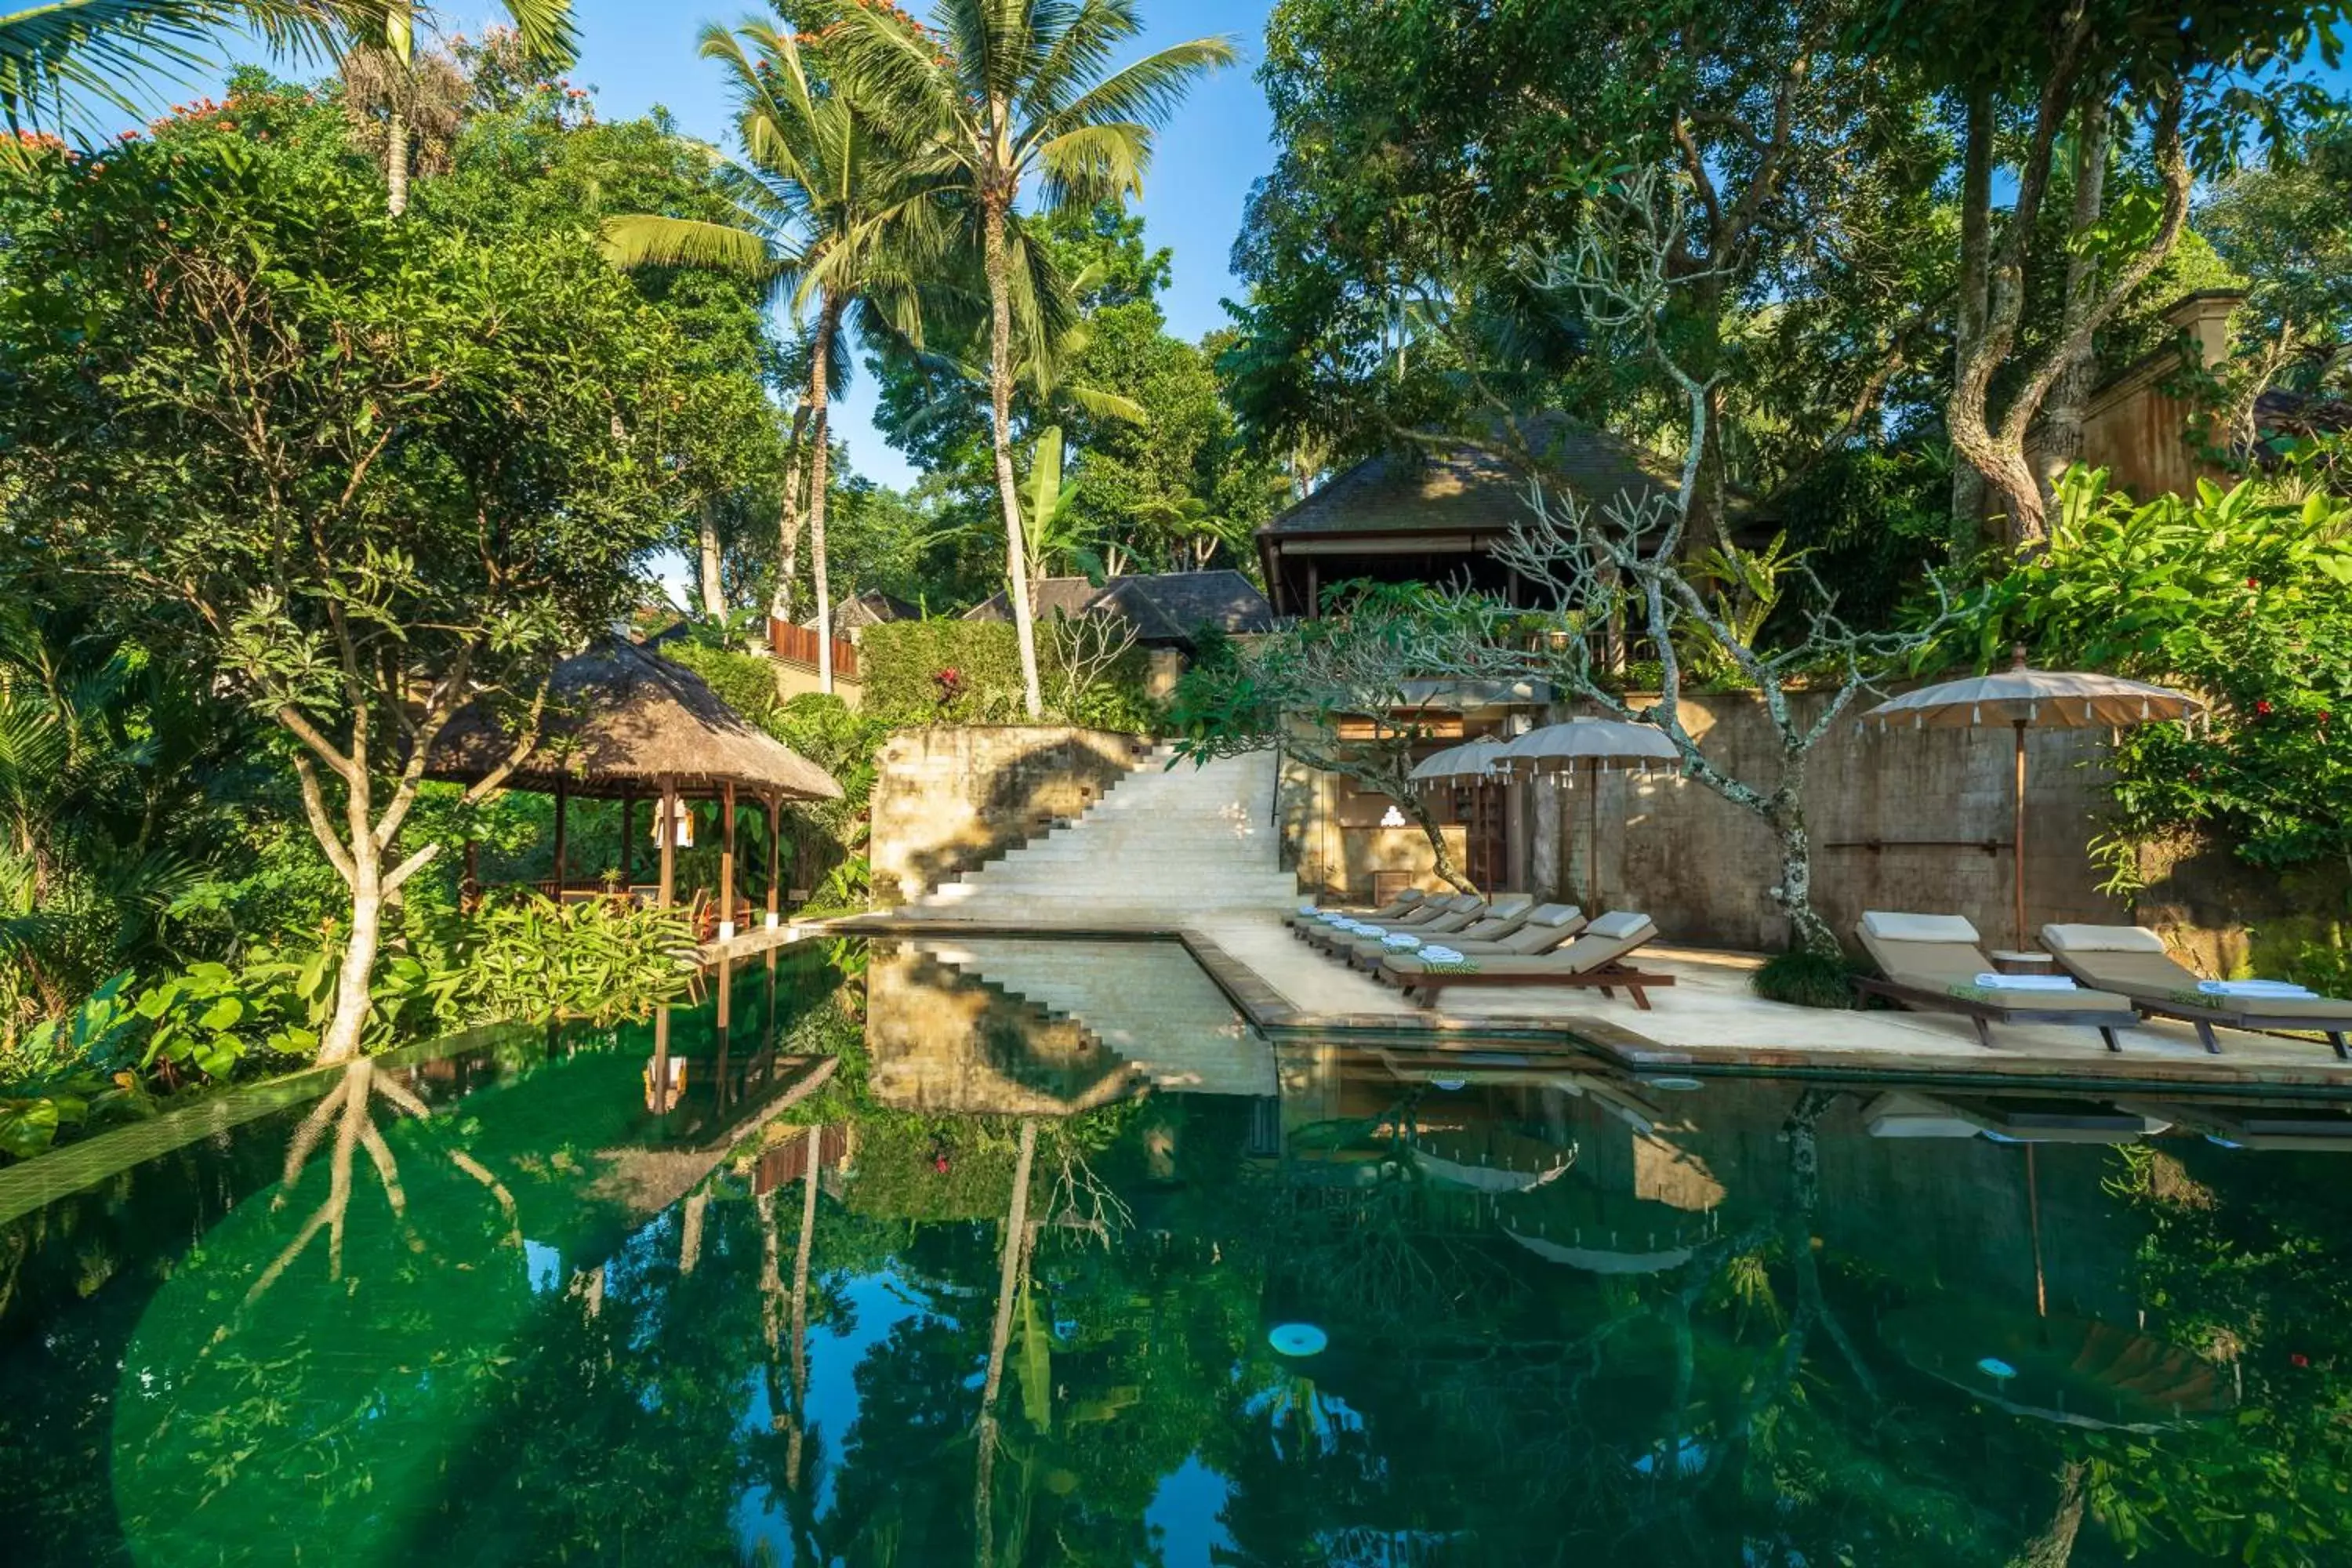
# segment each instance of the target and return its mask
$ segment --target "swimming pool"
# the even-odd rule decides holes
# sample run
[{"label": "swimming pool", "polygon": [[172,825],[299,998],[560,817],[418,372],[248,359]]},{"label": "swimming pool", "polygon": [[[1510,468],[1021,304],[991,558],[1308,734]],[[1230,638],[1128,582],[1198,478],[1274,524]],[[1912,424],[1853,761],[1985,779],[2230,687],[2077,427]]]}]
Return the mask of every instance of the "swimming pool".
[{"label": "swimming pool", "polygon": [[1263,1039],[1171,947],[971,940],[800,946],[656,1025],[517,1031],[322,1076],[296,1100],[111,1172],[99,1142],[77,1150],[97,1184],[29,1209],[0,1231],[0,1562],[64,1563],[2074,1563],[2342,1561],[2347,1500],[2347,1232],[2332,1112],[2245,1103],[2124,1104],[1766,1079],[1638,1079],[1593,1063]]}]

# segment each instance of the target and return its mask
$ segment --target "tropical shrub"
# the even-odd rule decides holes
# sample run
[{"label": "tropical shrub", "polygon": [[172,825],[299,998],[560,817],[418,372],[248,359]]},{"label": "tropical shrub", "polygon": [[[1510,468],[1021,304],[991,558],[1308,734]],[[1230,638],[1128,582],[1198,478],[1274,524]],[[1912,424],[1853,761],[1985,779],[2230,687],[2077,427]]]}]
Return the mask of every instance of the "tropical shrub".
[{"label": "tropical shrub", "polygon": [[1852,960],[1801,950],[1773,955],[1751,976],[1751,988],[1759,997],[1800,1006],[1825,1009],[1852,1010],[1862,1005],[1851,981],[1859,968]]},{"label": "tropical shrub", "polygon": [[2138,504],[2105,488],[2105,473],[2075,470],[2063,485],[2050,547],[1974,595],[1970,652],[1986,664],[2002,663],[2011,643],[2024,643],[2038,665],[2097,668],[2197,690],[2214,703],[2210,725],[2148,724],[2126,731],[2116,752],[2116,831],[2126,845],[2183,831],[2215,836],[2248,862],[2271,869],[2352,867],[2352,503],[2322,493],[2291,503],[2252,480],[2227,489],[2201,481],[2196,494]]},{"label": "tropical shrub", "polygon": [[[926,723],[1003,724],[1024,722],[1018,642],[1010,624],[938,618],[888,623],[870,627],[862,634],[860,656],[866,712],[895,727]],[[1041,685],[1054,703],[1054,721],[1144,734],[1155,728],[1156,711],[1144,689],[1148,659],[1132,647],[1071,690],[1066,665],[1071,643],[1061,636],[1041,635],[1038,646]]]}]

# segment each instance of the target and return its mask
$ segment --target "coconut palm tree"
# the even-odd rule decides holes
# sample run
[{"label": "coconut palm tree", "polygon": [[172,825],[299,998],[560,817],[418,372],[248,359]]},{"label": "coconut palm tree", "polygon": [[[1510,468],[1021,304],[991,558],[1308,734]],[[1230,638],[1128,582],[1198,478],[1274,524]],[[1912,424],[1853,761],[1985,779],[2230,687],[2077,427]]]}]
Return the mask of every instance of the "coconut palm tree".
[{"label": "coconut palm tree", "polygon": [[[701,54],[723,63],[739,102],[738,129],[745,161],[722,167],[719,184],[739,210],[734,223],[639,214],[608,220],[604,230],[607,255],[620,267],[685,264],[716,268],[759,280],[799,316],[814,307],[808,387],[807,506],[817,608],[821,689],[833,690],[831,607],[825,534],[830,397],[846,375],[848,327],[854,318],[860,333],[919,339],[917,282],[926,266],[940,261],[947,233],[935,206],[942,189],[936,159],[913,155],[823,71],[793,35],[765,24],[749,24],[735,32],[710,25],[701,34]],[[787,544],[795,536],[796,496],[785,499]]]},{"label": "coconut palm tree", "polygon": [[[411,161],[407,95],[398,89],[399,81],[413,77],[415,68],[415,37],[423,8],[414,0],[372,0],[378,20],[359,47],[383,57],[376,70],[360,74],[383,79],[388,107],[385,155],[389,211],[396,216],[407,206]],[[500,0],[501,6],[513,22],[527,57],[542,67],[561,67],[575,58],[577,39],[572,18],[571,0]]]},{"label": "coconut palm tree", "polygon": [[1008,548],[1008,571],[1029,715],[1043,713],[1032,602],[1011,433],[1016,295],[1033,274],[1019,262],[1016,202],[1032,181],[1045,208],[1089,207],[1140,191],[1155,132],[1194,79],[1236,58],[1230,41],[1211,37],[1171,47],[1113,69],[1113,51],[1142,30],[1134,0],[937,0],[935,29],[924,29],[890,7],[849,6],[841,13],[841,50],[849,76],[901,125],[924,127],[939,157],[951,164],[980,238],[991,307],[989,384],[995,468]]},{"label": "coconut palm tree", "polygon": [[203,48],[209,37],[227,29],[250,29],[280,52],[305,56],[331,47],[336,39],[383,24],[388,0],[51,0],[0,12],[0,111],[11,131],[40,126],[45,103],[52,123],[63,121],[89,101],[134,117],[142,112],[130,83],[154,72],[188,74],[203,70],[210,62]]}]

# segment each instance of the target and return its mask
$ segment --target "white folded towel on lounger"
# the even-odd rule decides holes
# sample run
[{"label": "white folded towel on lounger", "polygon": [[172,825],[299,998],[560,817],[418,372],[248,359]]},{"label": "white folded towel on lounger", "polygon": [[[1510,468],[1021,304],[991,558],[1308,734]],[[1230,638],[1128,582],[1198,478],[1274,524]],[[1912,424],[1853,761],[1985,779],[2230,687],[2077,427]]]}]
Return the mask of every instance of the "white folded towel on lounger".
[{"label": "white folded towel on lounger", "polygon": [[1452,963],[1464,962],[1465,956],[1458,951],[1440,945],[1432,944],[1422,947],[1418,955],[1425,961],[1441,963]]},{"label": "white folded towel on lounger", "polygon": [[1297,907],[1297,912],[1305,916],[1313,916],[1319,912],[1318,906],[1312,901],[1301,902]]},{"label": "white folded towel on lounger", "polygon": [[1410,950],[1421,947],[1421,939],[1409,933],[1394,932],[1382,938],[1382,945],[1387,948],[1398,950]]},{"label": "white folded towel on lounger", "polygon": [[2076,984],[2071,977],[2050,975],[1979,973],[1972,983],[1979,988],[2000,990],[2034,991],[2071,991],[2076,989]]},{"label": "white folded towel on lounger", "polygon": [[1388,929],[1383,926],[1368,922],[1360,921],[1355,923],[1352,929],[1360,935],[1373,938],[1384,938],[1388,933]]},{"label": "white folded towel on lounger", "polygon": [[2199,982],[2198,990],[2206,994],[2225,997],[2237,996],[2260,998],[2315,999],[2316,994],[2304,986],[2287,982],[2255,980],[2235,981],[2209,981]]}]

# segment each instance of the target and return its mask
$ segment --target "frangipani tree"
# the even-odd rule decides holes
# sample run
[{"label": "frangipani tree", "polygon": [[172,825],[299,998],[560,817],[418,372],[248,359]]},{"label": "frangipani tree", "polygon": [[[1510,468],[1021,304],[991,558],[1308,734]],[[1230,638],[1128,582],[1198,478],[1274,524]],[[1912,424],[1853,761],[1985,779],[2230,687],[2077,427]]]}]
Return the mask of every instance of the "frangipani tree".
[{"label": "frangipani tree", "polygon": [[994,464],[1006,536],[1009,585],[1022,661],[1025,707],[1032,719],[1043,713],[1032,595],[1013,445],[1012,404],[1017,364],[1014,328],[1019,293],[1031,275],[1021,259],[1016,206],[1028,185],[1046,209],[1087,208],[1140,191],[1158,126],[1200,76],[1235,58],[1231,43],[1211,37],[1179,44],[1113,69],[1112,52],[1142,31],[1135,0],[940,0],[929,30],[883,6],[848,5],[840,15],[844,62],[851,76],[897,123],[919,131],[932,153],[950,165],[970,221],[977,227],[990,303],[989,387]]},{"label": "frangipani tree", "polygon": [[804,473],[817,608],[821,689],[832,691],[831,606],[826,537],[830,396],[845,378],[850,319],[868,334],[920,338],[915,289],[925,267],[941,265],[947,233],[938,207],[943,186],[937,158],[901,144],[791,33],[766,24],[750,24],[734,32],[712,25],[701,34],[701,54],[722,64],[739,105],[738,130],[746,162],[728,167],[721,184],[741,215],[734,224],[645,214],[610,220],[604,230],[607,255],[622,268],[683,264],[712,267],[758,280],[799,317],[814,306],[809,378],[805,398],[806,460],[791,466],[782,509],[779,595],[797,540],[800,479]]},{"label": "frangipani tree", "polygon": [[63,570],[100,574],[153,639],[276,727],[316,842],[352,897],[322,1061],[359,1053],[387,904],[438,848],[402,844],[433,742],[467,702],[505,700],[517,710],[517,749],[471,791],[487,796],[531,742],[554,659],[626,612],[638,593],[637,558],[661,536],[671,481],[664,422],[678,400],[668,373],[677,347],[661,324],[575,236],[484,244],[388,217],[373,178],[305,158],[283,137],[263,142],[267,114],[234,130],[214,116],[181,120],[96,162],[52,156],[0,216],[22,248],[0,282],[0,479],[12,496],[6,532]]}]

